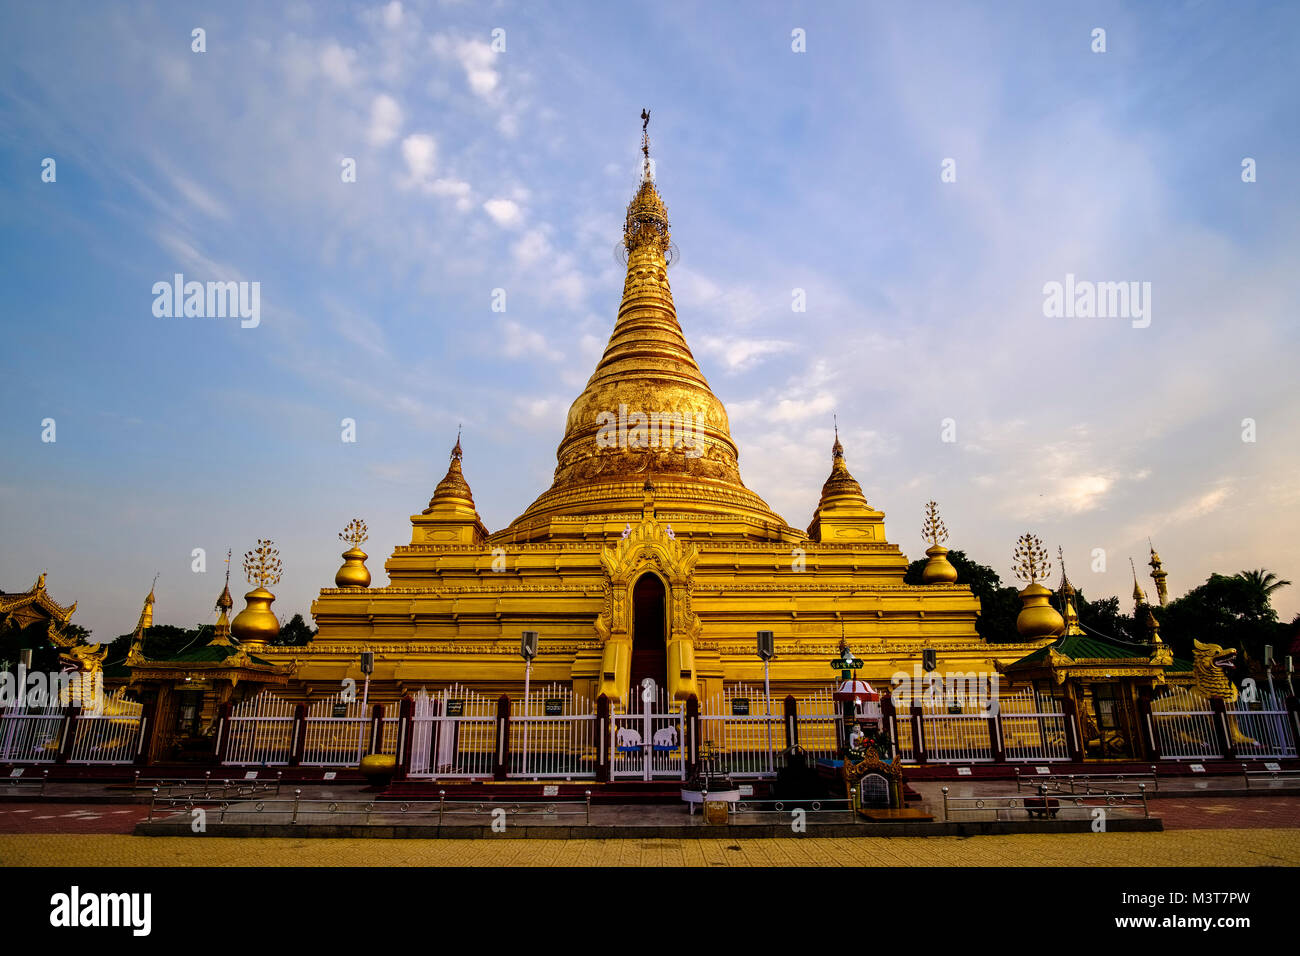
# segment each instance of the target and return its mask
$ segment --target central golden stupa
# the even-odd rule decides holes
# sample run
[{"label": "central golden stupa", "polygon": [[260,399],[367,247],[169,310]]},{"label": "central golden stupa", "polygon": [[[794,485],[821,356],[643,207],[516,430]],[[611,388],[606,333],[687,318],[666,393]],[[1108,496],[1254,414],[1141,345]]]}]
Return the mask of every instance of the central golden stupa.
[{"label": "central golden stupa", "polygon": [[525,673],[519,650],[521,631],[539,631],[540,645],[531,680],[562,683],[593,700],[599,693],[621,702],[649,676],[675,700],[716,694],[725,682],[762,681],[763,666],[755,651],[757,630],[774,631],[777,654],[771,669],[773,695],[827,685],[836,675],[830,666],[843,636],[866,665],[860,676],[887,684],[890,674],[911,668],[926,647],[937,651],[940,670],[993,671],[993,656],[1012,662],[1042,643],[986,645],[974,631],[980,604],[939,554],[920,587],[902,583],[908,559],[886,538],[883,513],[872,508],[849,470],[837,435],[827,477],[806,532],[790,526],[743,482],[726,411],[692,355],[677,316],[666,271],[673,253],[667,210],[650,170],[646,138],[644,173],[625,220],[626,280],[612,335],[595,371],[569,411],[552,484],[508,527],[489,534],[476,511],[458,437],[448,470],[423,512],[412,516],[412,543],[396,547],[385,565],[390,584],[374,588],[351,550],[335,588],[323,589],[311,608],[320,632],[309,646],[266,650],[266,657],[295,667],[294,687],[304,696],[336,692],[343,677],[358,678],[361,651],[376,653],[370,693],[381,698],[458,683],[492,694],[520,691]]}]

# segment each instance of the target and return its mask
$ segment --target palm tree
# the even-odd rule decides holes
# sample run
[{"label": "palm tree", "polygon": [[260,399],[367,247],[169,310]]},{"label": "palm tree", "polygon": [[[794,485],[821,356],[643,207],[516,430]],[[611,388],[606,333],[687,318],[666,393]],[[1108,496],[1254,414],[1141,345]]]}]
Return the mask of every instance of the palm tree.
[{"label": "palm tree", "polygon": [[1290,586],[1292,582],[1280,579],[1272,572],[1264,569],[1257,569],[1238,572],[1237,577],[1250,583],[1259,593],[1266,600],[1270,599],[1273,592],[1285,586]]}]

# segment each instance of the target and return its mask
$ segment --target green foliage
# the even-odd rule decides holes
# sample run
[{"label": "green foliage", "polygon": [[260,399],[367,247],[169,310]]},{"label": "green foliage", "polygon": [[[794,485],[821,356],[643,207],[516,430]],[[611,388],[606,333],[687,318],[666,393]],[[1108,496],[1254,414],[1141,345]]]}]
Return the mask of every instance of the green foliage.
[{"label": "green foliage", "polygon": [[1289,582],[1280,582],[1270,573],[1259,571],[1230,576],[1211,574],[1207,581],[1163,608],[1153,609],[1161,625],[1161,635],[1179,657],[1192,659],[1193,639],[1239,650],[1238,677],[1256,672],[1262,664],[1264,644],[1283,645],[1289,628],[1278,623],[1270,598],[1271,593]]},{"label": "green foliage", "polygon": [[309,644],[317,632],[315,628],[309,628],[301,614],[296,612],[289,621],[281,627],[279,634],[272,644],[278,646],[300,646]]},{"label": "green foliage", "polygon": [[1090,633],[1094,632],[1124,641],[1143,642],[1149,639],[1144,627],[1139,626],[1132,616],[1121,612],[1118,597],[1113,596],[1089,602],[1081,591],[1076,591],[1075,606],[1081,626]]}]

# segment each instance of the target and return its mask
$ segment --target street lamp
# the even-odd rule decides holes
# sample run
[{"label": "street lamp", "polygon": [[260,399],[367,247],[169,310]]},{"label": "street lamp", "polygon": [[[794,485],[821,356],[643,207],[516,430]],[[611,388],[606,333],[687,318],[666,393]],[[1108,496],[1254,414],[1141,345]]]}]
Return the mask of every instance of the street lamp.
[{"label": "street lamp", "polygon": [[361,652],[360,665],[361,670],[365,676],[363,691],[363,697],[362,716],[365,716],[368,700],[368,688],[371,674],[374,669],[374,652],[370,651]]},{"label": "street lamp", "polygon": [[774,762],[770,698],[770,662],[775,656],[774,633],[769,630],[762,630],[757,632],[757,654],[764,663],[765,705],[768,751],[768,760],[767,769],[769,773],[774,772]]},{"label": "street lamp", "polygon": [[520,652],[525,664],[524,709],[524,729],[523,740],[524,770],[526,773],[528,757],[529,716],[531,711],[530,700],[530,684],[531,664],[538,652],[538,631],[522,631],[521,638]]}]

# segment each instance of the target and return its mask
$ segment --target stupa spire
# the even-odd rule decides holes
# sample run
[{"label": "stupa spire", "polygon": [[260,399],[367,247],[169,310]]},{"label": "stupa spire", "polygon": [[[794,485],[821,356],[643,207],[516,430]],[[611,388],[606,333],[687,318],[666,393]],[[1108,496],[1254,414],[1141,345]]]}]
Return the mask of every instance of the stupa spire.
[{"label": "stupa spire", "polygon": [[1155,551],[1150,538],[1148,538],[1150,557],[1149,564],[1152,569],[1151,576],[1155,584],[1160,606],[1164,607],[1168,603],[1166,582],[1167,574],[1163,569],[1160,557]]}]

